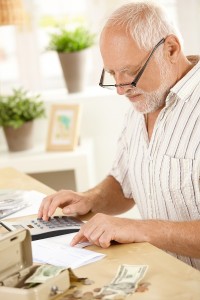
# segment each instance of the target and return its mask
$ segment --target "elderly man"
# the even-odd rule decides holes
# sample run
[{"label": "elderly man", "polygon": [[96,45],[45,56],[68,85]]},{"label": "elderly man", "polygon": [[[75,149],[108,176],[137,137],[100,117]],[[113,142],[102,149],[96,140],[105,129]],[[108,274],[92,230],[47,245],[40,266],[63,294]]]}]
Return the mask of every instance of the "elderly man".
[{"label": "elderly man", "polygon": [[[41,205],[38,216],[46,220],[54,213],[57,207],[63,208],[63,212],[68,215],[76,213],[82,215],[91,211],[97,214],[84,224],[72,241],[72,246],[85,239],[97,245],[106,248],[114,240],[120,243],[148,242],[171,253],[183,261],[200,270],[200,132],[199,128],[200,122],[200,64],[197,57],[187,57],[183,54],[180,37],[174,26],[170,23],[164,11],[156,5],[139,2],[133,2],[115,10],[106,23],[102,31],[100,41],[100,48],[104,64],[100,82],[101,87],[115,88],[120,95],[125,95],[132,105],[125,118],[124,126],[119,141],[115,160],[112,170],[105,180],[92,189],[84,193],[63,190],[45,198]],[[131,208],[136,202],[143,220],[137,220],[110,216],[124,212]]]}]

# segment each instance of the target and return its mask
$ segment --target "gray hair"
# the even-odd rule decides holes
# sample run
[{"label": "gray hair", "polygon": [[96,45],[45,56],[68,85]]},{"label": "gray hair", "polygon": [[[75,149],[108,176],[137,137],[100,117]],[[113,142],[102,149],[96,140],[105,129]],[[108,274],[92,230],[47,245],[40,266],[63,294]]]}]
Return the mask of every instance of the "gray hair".
[{"label": "gray hair", "polygon": [[160,40],[168,35],[173,34],[177,36],[182,45],[182,38],[179,31],[176,27],[170,20],[164,9],[160,6],[154,3],[145,1],[143,2],[132,2],[124,5],[115,10],[111,15],[107,21],[104,28],[108,27],[117,26],[123,26],[128,34],[134,39],[139,47],[143,49],[148,51],[152,49]]}]

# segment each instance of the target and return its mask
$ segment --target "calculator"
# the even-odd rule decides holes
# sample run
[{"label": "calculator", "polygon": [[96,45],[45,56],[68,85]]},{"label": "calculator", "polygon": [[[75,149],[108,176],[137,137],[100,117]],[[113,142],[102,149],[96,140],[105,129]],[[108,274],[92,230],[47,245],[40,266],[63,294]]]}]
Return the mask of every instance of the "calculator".
[{"label": "calculator", "polygon": [[32,240],[33,241],[46,238],[67,234],[79,231],[80,227],[84,223],[76,218],[65,216],[55,216],[50,218],[49,219],[48,221],[44,221],[44,220],[40,218],[35,218],[27,221],[19,222],[21,223],[15,222],[1,221],[0,224],[8,230],[13,231],[17,229],[24,228],[29,230],[31,234]]}]

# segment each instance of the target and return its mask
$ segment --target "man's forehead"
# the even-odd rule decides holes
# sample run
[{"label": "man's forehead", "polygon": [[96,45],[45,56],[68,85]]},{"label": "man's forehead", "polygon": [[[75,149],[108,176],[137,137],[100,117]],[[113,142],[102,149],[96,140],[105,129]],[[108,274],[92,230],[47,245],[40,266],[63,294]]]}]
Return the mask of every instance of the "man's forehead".
[{"label": "man's forehead", "polygon": [[100,38],[100,45],[106,43],[109,41],[113,43],[115,43],[115,41],[119,42],[119,40],[120,40],[133,43],[134,45],[135,43],[133,39],[127,31],[122,27],[116,26],[117,27],[111,26],[107,27],[104,27],[104,28],[101,33]]},{"label": "man's forehead", "polygon": [[146,51],[139,48],[137,44],[129,34],[129,36],[122,30],[116,30],[113,28],[104,28],[100,40],[100,49],[102,57],[104,62],[105,68],[110,70],[115,69],[120,71],[124,69],[130,69],[130,66],[136,68],[146,54]]},{"label": "man's forehead", "polygon": [[116,72],[121,73],[129,71],[133,71],[139,68],[140,66],[140,64],[136,62],[132,61],[132,63],[130,64],[118,66],[114,67],[116,66],[104,66],[105,71],[109,72],[110,73],[114,73]]},{"label": "man's forehead", "polygon": [[114,46],[117,49],[122,47],[125,52],[127,47],[130,48],[131,46],[132,50],[139,51],[141,50],[138,44],[130,33],[123,27],[118,26],[114,27],[115,26],[112,26],[108,27],[104,27],[104,28],[101,33],[100,38],[100,48],[108,48],[109,46],[112,47]]}]

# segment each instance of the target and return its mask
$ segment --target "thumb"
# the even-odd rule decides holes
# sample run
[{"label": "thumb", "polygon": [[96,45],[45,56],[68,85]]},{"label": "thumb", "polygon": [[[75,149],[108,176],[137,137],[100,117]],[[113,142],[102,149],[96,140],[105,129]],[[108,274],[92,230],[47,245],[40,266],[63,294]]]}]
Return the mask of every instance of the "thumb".
[{"label": "thumb", "polygon": [[63,211],[63,213],[67,215],[76,214],[77,212],[76,205],[70,205],[65,207],[64,207],[62,211]]}]

